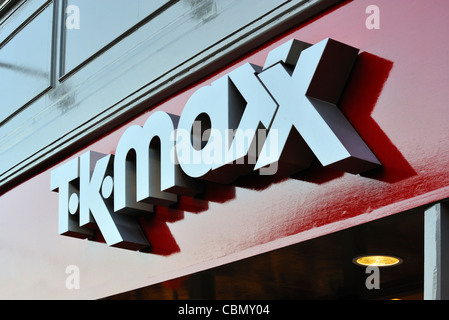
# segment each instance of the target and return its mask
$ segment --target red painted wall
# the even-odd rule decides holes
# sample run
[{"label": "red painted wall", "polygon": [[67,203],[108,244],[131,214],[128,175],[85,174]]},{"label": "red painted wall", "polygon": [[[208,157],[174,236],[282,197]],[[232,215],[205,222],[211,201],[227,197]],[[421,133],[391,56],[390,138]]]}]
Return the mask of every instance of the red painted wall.
[{"label": "red painted wall", "polygon": [[[106,153],[114,153],[119,139],[126,128],[133,124],[143,124],[151,112],[159,110],[180,114],[184,105],[193,92],[245,62],[263,65],[268,52],[292,37],[312,44],[329,37],[359,48],[361,53],[339,106],[382,163],[384,167],[362,176],[347,174],[320,167],[318,164],[290,179],[250,176],[231,186],[209,185],[208,191],[196,199],[183,198],[175,209],[158,208],[156,214],[140,220],[154,248],[150,254],[123,253],[121,249],[108,248],[105,244],[94,244],[57,235],[57,194],[50,192],[50,169],[9,191],[0,197],[0,257],[11,259],[13,247],[19,256],[28,254],[29,246],[46,253],[32,264],[42,263],[64,265],[66,260],[74,259],[98,273],[112,251],[127,261],[118,259],[110,271],[111,275],[121,274],[119,270],[138,260],[142,268],[135,271],[133,280],[118,277],[120,284],[110,288],[89,283],[93,295],[105,295],[138,285],[144,285],[304,240],[449,197],[449,126],[447,118],[449,74],[447,30],[449,30],[449,3],[445,0],[371,1],[359,0],[344,2],[339,6],[298,27],[231,65],[155,107],[149,105],[149,111],[81,150],[78,154],[91,150]],[[365,26],[366,6],[376,4],[380,10],[380,30],[368,30]],[[48,246],[54,248],[55,255],[64,251],[64,258],[54,258]],[[33,238],[31,245],[23,236]],[[13,270],[14,261],[10,262],[11,266],[7,271]],[[50,277],[45,271],[40,277]]]}]

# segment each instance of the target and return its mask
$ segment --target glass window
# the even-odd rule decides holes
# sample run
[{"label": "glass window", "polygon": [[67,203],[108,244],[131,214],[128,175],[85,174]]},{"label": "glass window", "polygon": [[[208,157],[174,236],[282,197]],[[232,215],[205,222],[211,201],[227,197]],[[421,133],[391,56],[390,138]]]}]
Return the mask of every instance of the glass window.
[{"label": "glass window", "polygon": [[107,45],[113,45],[116,40],[128,30],[169,2],[169,0],[152,0],[154,1],[140,0],[133,1],[125,0],[68,0],[67,3],[65,18],[66,22],[64,30],[65,36],[65,72],[69,72],[102,50],[107,49]]}]

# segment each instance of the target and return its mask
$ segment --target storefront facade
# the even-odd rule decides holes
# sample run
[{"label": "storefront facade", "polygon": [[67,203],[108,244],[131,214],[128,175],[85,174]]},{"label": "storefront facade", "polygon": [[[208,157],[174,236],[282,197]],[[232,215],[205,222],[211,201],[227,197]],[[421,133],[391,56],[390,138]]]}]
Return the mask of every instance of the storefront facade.
[{"label": "storefront facade", "polygon": [[[446,298],[444,241],[447,233],[445,200],[449,197],[449,128],[445,114],[449,76],[444,32],[449,26],[448,4],[443,0],[394,2],[385,0],[371,1],[192,1],[50,1],[6,1],[0,19],[0,63],[2,106],[0,117],[0,262],[0,296],[4,299],[85,299],[120,298],[165,299],[333,299]],[[176,181],[160,196],[145,194],[144,188],[168,181],[165,171],[148,174],[137,166],[150,156],[140,151],[139,142],[150,144],[152,134],[140,128],[157,128],[160,141],[152,149],[180,145],[161,136],[168,124],[185,128],[190,135],[192,120],[203,120],[203,127],[237,129],[247,119],[254,129],[264,128],[266,134],[293,128],[286,143],[278,148],[285,153],[256,171],[256,161],[242,172],[235,166],[210,166],[199,173],[186,164],[176,167]],[[354,264],[353,259],[364,254],[385,254],[400,257],[401,265],[379,269],[380,288],[368,288],[366,268]],[[145,178],[143,184],[119,183],[119,168]],[[316,118],[288,106],[303,106],[307,102],[317,111]],[[127,235],[116,241],[112,233],[125,225]],[[108,176],[111,180],[109,192],[101,193]],[[262,173],[273,162],[278,170]],[[338,155],[339,146],[349,153],[348,157]],[[326,139],[329,127],[337,140]],[[189,183],[177,183],[178,174]],[[128,191],[136,201],[128,204]],[[207,145],[190,151],[207,151]],[[269,145],[269,136],[258,145]],[[166,115],[177,116],[171,123]]]}]

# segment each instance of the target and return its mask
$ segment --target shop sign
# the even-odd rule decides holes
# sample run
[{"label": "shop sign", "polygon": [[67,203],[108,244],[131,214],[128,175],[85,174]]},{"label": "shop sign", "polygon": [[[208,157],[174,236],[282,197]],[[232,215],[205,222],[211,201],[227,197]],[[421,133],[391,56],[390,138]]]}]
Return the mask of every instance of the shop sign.
[{"label": "shop sign", "polygon": [[140,251],[150,246],[135,216],[154,212],[154,206],[169,206],[177,202],[179,195],[193,196],[202,192],[204,180],[229,184],[238,178],[257,170],[262,175],[277,175],[288,176],[308,168],[315,157],[324,166],[356,174],[372,169],[381,164],[337,106],[338,102],[360,50],[331,39],[326,39],[314,45],[293,39],[269,52],[263,68],[246,62],[212,83],[197,90],[188,100],[180,116],[161,111],[153,112],[143,126],[134,125],[128,128],[120,138],[114,155],[89,151],[54,169],[51,174],[51,190],[59,192],[59,234],[82,238],[92,237],[95,229],[99,229],[108,245]]}]

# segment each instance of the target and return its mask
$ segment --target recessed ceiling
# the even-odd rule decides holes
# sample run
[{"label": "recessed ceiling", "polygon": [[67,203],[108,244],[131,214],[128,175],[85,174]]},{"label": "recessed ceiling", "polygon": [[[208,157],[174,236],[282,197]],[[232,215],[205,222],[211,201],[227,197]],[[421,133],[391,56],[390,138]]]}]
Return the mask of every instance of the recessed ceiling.
[{"label": "recessed ceiling", "polygon": [[[423,299],[424,245],[424,222],[423,209],[418,208],[413,210],[398,214],[301,243],[201,272],[181,278],[114,296],[106,299],[261,299]],[[355,265],[352,261],[354,257],[370,253],[395,255],[402,258],[403,262],[397,266],[380,269],[380,289],[368,289],[365,282],[369,275],[364,267]]]}]

